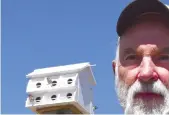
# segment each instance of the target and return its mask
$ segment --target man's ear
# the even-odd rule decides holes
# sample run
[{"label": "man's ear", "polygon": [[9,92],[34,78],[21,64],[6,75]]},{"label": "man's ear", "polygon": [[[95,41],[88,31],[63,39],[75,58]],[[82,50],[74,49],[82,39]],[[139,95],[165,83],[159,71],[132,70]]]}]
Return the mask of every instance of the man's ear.
[{"label": "man's ear", "polygon": [[112,62],[112,68],[115,75],[115,73],[116,61],[114,59]]}]

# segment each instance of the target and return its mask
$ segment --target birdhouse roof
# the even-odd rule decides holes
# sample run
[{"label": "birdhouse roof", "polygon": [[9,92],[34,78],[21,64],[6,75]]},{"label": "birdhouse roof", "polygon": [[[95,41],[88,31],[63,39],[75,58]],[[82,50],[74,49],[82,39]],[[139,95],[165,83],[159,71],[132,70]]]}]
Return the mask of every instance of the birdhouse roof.
[{"label": "birdhouse roof", "polygon": [[89,72],[91,75],[90,80],[91,80],[93,85],[97,84],[96,83],[95,78],[94,78],[90,63],[88,62],[83,63],[73,64],[60,66],[52,67],[37,69],[36,69],[32,72],[26,75],[28,79],[29,78],[32,78],[43,77],[51,75],[60,75],[72,73],[77,73],[87,68],[89,68]]}]

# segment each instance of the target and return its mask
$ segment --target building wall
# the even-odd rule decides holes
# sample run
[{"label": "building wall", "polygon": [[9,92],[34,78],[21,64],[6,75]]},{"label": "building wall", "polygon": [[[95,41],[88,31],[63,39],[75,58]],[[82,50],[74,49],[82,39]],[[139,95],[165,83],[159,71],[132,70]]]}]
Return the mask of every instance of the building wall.
[{"label": "building wall", "polygon": [[89,84],[92,82],[89,82],[89,77],[91,77],[93,76],[90,76],[89,71],[88,69],[90,68],[85,68],[87,69],[82,70],[79,75],[80,79],[80,84],[82,91],[83,98],[85,107],[88,111],[93,111],[93,106],[91,109],[91,103],[93,103],[93,99],[92,88],[92,84]]},{"label": "building wall", "polygon": [[[78,77],[78,86],[77,84],[78,88],[78,99],[77,99],[79,104],[80,104],[84,107],[85,107],[84,104],[83,92],[81,91],[84,89],[80,88],[83,86],[81,86],[79,76]],[[81,76],[80,75],[80,77],[81,77]]]}]

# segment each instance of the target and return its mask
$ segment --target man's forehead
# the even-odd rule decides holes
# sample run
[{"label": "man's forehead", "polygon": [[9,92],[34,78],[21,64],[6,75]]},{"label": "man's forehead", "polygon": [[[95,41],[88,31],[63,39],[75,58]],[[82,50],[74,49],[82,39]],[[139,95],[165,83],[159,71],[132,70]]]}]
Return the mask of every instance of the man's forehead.
[{"label": "man's forehead", "polygon": [[[141,46],[142,46],[142,49],[144,46],[146,51],[146,48],[150,48],[146,46],[148,46],[148,44],[149,44],[155,48],[155,47],[159,50],[163,49],[164,48],[169,46],[169,29],[163,28],[163,27],[160,29],[156,29],[152,27],[150,28],[146,28],[136,29],[131,32],[128,32],[125,36],[124,35],[122,39],[119,39],[120,51],[123,50],[130,48],[135,49],[136,49]],[[137,31],[139,32],[134,32]],[[153,30],[150,30],[151,29]]]},{"label": "man's forehead", "polygon": [[149,50],[149,52],[150,50],[152,54],[153,53],[162,52],[169,53],[169,46],[165,46],[167,47],[158,48],[160,47],[152,47],[147,50],[146,48],[142,47],[135,48],[127,47],[129,48],[124,48],[122,51],[125,53],[133,53],[138,52],[142,53]]},{"label": "man's forehead", "polygon": [[[169,38],[167,39],[154,39],[153,41],[153,37],[151,40],[147,40],[146,42],[146,38],[144,39],[138,38],[140,39],[132,40],[134,39],[127,40],[128,38],[125,40],[120,40],[119,45],[120,50],[130,49],[130,48],[135,50],[139,48],[140,49],[142,49],[147,50],[145,49],[150,48],[150,46],[154,49],[160,50],[165,48],[167,47],[169,47]],[[167,48],[167,49],[168,50],[169,48]],[[124,42],[121,42],[122,41]]]}]

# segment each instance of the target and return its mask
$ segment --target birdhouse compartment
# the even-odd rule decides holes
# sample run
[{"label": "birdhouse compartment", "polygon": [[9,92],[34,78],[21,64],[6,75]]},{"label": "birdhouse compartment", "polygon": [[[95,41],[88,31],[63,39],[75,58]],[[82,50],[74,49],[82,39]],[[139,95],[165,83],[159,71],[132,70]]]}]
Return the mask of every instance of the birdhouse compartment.
[{"label": "birdhouse compartment", "polygon": [[43,91],[42,92],[47,88],[47,86],[45,82],[45,78],[33,78],[28,81],[27,90],[28,93],[39,91]]}]

